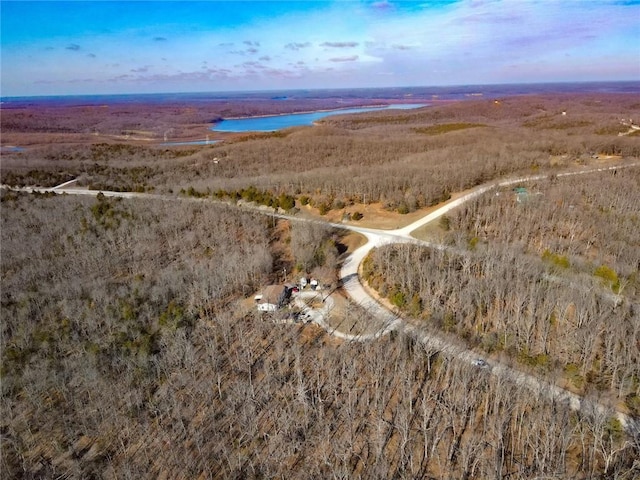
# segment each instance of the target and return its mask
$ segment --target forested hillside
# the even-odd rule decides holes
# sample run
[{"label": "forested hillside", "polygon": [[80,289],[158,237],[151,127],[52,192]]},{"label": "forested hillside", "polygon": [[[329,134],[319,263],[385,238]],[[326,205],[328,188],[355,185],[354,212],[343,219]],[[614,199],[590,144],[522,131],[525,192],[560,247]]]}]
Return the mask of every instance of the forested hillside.
[{"label": "forested hillside", "polygon": [[[0,190],[1,436],[2,478],[187,478],[381,478],[486,479],[493,478],[634,479],[640,477],[640,436],[625,430],[613,411],[640,417],[640,168],[640,142],[628,119],[640,117],[640,103],[631,95],[567,95],[470,100],[407,111],[389,111],[324,119],[319,125],[271,133],[234,134],[213,145],[161,146],[157,136],[169,127],[190,137],[209,135],[207,121],[222,115],[268,112],[268,103],[241,103],[195,112],[190,106],[49,108],[2,113],[2,129],[22,149],[2,150],[0,177],[3,185],[51,187],[75,179],[74,188],[149,193],[132,199]],[[341,264],[364,239],[310,220],[326,219],[394,229],[429,213],[429,208],[469,188],[495,180],[540,174],[545,178],[492,189],[413,233],[433,244],[384,245],[374,250],[359,269],[370,290],[404,318],[401,329],[367,342],[340,340],[331,330],[378,332],[383,321],[349,300],[337,277]],[[321,279],[327,293],[342,298],[323,327],[299,322],[296,309],[257,313],[252,297],[267,285],[297,281],[302,274]],[[532,388],[484,366],[430,349],[417,338],[431,334],[514,373],[522,370],[544,385],[556,384],[590,400],[577,412],[541,388]],[[619,169],[569,176],[563,174],[615,166]],[[289,212],[289,219],[267,215],[276,210]]]},{"label": "forested hillside", "polygon": [[605,415],[579,415],[502,379],[446,359],[401,335],[363,344],[337,342],[315,326],[279,325],[241,309],[229,300],[246,283],[258,282],[270,270],[269,229],[262,218],[196,202],[152,202],[4,194],[2,203],[3,291],[2,471],[10,478],[316,478],[345,477],[380,478],[486,478],[552,476],[559,478],[590,478],[605,472],[612,477],[631,478],[638,446],[628,442],[619,424]]},{"label": "forested hillside", "polygon": [[[299,204],[304,200],[319,210],[341,209],[352,203],[380,203],[388,210],[405,213],[446,200],[453,193],[508,174],[550,171],[588,164],[597,164],[603,158],[631,159],[640,157],[638,137],[620,120],[640,117],[640,103],[631,95],[581,95],[516,97],[497,100],[474,100],[401,111],[384,111],[325,118],[315,127],[299,127],[271,133],[235,134],[214,145],[171,147],[138,141],[123,144],[124,137],[119,139],[95,137],[89,145],[48,144],[5,156],[1,173],[3,183],[19,185],[36,183],[47,186],[56,185],[62,179],[79,178],[79,185],[106,190],[152,191],[176,194],[182,190],[213,196],[218,190],[233,191],[252,187],[275,196],[282,194],[295,196]],[[203,128],[199,138],[211,133]]]},{"label": "forested hillside", "polygon": [[640,147],[636,137],[618,136],[618,132],[626,130],[620,123],[620,116],[639,117],[640,106],[627,96],[611,96],[601,103],[582,97],[563,101],[555,97],[530,99],[519,98],[500,101],[474,101],[402,112],[380,112],[323,119],[320,126],[244,136],[233,142],[224,142],[194,155],[193,160],[167,170],[150,181],[156,188],[171,186],[213,193],[219,189],[239,189],[253,185],[260,189],[310,198],[311,205],[338,209],[353,202],[380,202],[385,208],[405,213],[446,199],[453,193],[508,174],[551,171],[576,165],[594,163],[594,155],[636,158],[640,156]]},{"label": "forested hillside", "polygon": [[136,424],[146,413],[154,393],[193,346],[194,329],[207,318],[214,319],[214,312],[223,311],[245,284],[252,289],[265,282],[272,269],[268,220],[249,214],[239,215],[219,206],[179,202],[127,202],[100,196],[96,199],[2,193],[2,326],[3,470],[38,478],[54,477],[75,462],[71,447],[90,436],[96,462],[89,462],[87,473],[76,472],[78,478],[103,471],[121,432]]},{"label": "forested hillside", "polygon": [[372,286],[396,306],[423,323],[464,338],[468,344],[496,357],[506,359],[548,378],[560,378],[569,388],[582,394],[597,392],[624,406],[636,416],[640,414],[640,297],[640,245],[638,241],[640,193],[640,168],[630,168],[613,172],[552,179],[513,189],[501,189],[487,193],[439,221],[440,238],[451,247],[440,251],[417,246],[389,246],[377,250],[364,264],[364,275]]}]

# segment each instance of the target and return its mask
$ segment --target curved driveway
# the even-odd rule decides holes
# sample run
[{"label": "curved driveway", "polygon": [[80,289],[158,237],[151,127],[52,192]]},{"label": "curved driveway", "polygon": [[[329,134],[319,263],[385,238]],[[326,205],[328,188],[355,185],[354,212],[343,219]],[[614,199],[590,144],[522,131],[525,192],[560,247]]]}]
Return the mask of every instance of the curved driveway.
[{"label": "curved driveway", "polygon": [[[422,218],[402,228],[386,231],[335,224],[336,227],[344,228],[361,233],[368,239],[367,243],[354,251],[344,262],[340,272],[340,277],[343,286],[350,297],[368,311],[371,315],[384,321],[386,326],[374,334],[364,336],[352,335],[350,340],[360,341],[378,337],[396,329],[401,329],[423,343],[434,349],[451,355],[470,364],[478,357],[473,351],[450,343],[436,335],[423,332],[405,323],[379,303],[366,291],[359,279],[358,270],[361,263],[372,249],[382,245],[394,243],[417,243],[434,248],[444,247],[415,239],[411,236],[411,232],[435,220],[455,208],[495,188],[526,182],[544,179],[549,175],[536,175],[490,183],[476,188],[456,199],[449,202]],[[530,389],[537,394],[558,402],[566,404],[572,409],[594,414],[606,415],[614,412],[596,401],[581,397],[562,388],[505,365],[485,359],[492,374],[505,378]],[[640,437],[640,425],[638,421],[620,412],[615,412],[615,416],[632,435]],[[639,162],[627,165],[560,173],[556,177],[563,177],[598,172],[604,172],[627,167],[638,166]]]}]

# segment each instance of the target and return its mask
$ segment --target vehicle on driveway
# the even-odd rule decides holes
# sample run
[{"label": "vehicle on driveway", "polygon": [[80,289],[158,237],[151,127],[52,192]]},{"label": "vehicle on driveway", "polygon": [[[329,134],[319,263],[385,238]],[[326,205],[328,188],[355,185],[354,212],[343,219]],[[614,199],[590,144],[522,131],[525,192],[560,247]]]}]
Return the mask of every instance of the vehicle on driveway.
[{"label": "vehicle on driveway", "polygon": [[483,359],[477,358],[479,359],[475,359],[472,361],[472,365],[479,368],[488,368],[489,366],[489,364]]}]

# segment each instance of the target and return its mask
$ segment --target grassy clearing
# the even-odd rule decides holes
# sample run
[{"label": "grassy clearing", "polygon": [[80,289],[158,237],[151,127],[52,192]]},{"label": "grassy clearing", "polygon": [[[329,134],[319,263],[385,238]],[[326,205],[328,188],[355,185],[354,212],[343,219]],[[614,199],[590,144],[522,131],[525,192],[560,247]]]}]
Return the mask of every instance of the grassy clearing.
[{"label": "grassy clearing", "polygon": [[411,129],[416,133],[430,135],[437,135],[447,133],[454,131],[469,129],[471,128],[486,127],[486,124],[470,123],[448,123],[446,124],[442,124],[425,127],[419,127]]}]

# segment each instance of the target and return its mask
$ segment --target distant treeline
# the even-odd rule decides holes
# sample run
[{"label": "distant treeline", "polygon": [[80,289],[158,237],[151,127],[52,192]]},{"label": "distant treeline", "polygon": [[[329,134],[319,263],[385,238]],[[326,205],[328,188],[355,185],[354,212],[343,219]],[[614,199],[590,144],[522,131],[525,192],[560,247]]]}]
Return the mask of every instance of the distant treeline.
[{"label": "distant treeline", "polygon": [[[549,173],[572,166],[593,164],[609,155],[619,160],[640,158],[640,145],[622,121],[640,117],[640,104],[634,96],[618,94],[584,95],[509,97],[497,100],[473,100],[406,111],[382,111],[323,119],[320,125],[265,134],[236,135],[216,145],[182,148],[110,145],[80,146],[52,145],[3,156],[2,180],[6,183],[23,184],[35,181],[52,184],[69,176],[80,176],[79,184],[114,190],[156,191],[162,193],[185,191],[236,192],[253,188],[276,197],[283,194],[298,198],[309,197],[309,203],[325,210],[359,202],[380,203],[389,210],[408,212],[446,200],[450,194],[499,177],[545,171]],[[52,180],[46,182],[47,172],[52,172]],[[55,115],[47,121],[57,122]]]}]

